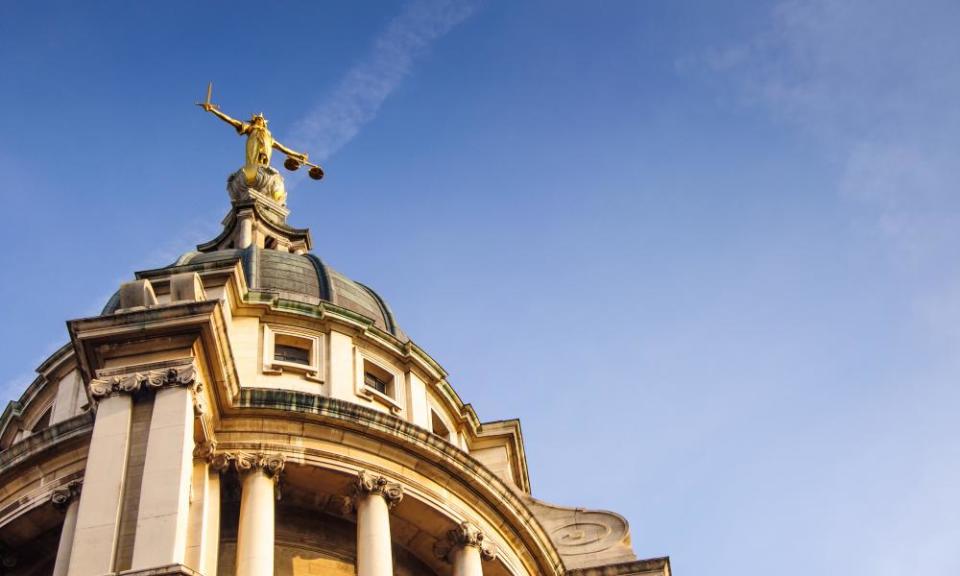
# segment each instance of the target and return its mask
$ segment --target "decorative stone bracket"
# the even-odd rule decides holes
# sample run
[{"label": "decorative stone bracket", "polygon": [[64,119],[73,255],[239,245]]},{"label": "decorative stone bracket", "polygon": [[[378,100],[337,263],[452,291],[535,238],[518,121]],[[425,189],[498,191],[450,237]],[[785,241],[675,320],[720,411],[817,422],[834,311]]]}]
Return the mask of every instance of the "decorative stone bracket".
[{"label": "decorative stone bracket", "polygon": [[360,471],[351,489],[351,495],[345,498],[343,503],[344,513],[350,513],[355,511],[357,498],[373,494],[382,496],[385,500],[389,510],[399,504],[403,497],[403,489],[399,483],[393,482],[382,476],[371,475],[366,471]]},{"label": "decorative stone bracket", "polygon": [[[197,371],[193,364],[188,364],[182,366],[152,370],[144,372],[130,372],[118,375],[103,376],[98,372],[98,378],[91,380],[89,387],[91,395],[95,400],[99,401],[115,394],[126,393],[133,394],[143,390],[177,386],[193,388],[198,393],[202,388],[197,376]],[[202,404],[197,403],[194,408],[202,413]]]},{"label": "decorative stone bracket", "polygon": [[456,528],[447,532],[446,539],[437,541],[434,547],[434,553],[438,558],[449,562],[451,554],[456,548],[473,547],[478,549],[482,560],[488,561],[496,558],[496,551],[489,543],[485,542],[485,536],[477,527],[468,522],[461,522]]},{"label": "decorative stone bracket", "polygon": [[79,497],[82,486],[82,480],[73,480],[64,485],[57,488],[51,493],[51,501],[54,507],[61,510],[67,508],[73,500]]}]

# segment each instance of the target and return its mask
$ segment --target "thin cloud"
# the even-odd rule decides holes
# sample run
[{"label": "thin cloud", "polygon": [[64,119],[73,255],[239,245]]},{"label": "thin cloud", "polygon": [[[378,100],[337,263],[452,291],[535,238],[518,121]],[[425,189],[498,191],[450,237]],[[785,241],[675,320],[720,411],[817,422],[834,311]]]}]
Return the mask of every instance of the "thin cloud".
[{"label": "thin cloud", "polygon": [[[938,253],[938,244],[948,237],[959,241],[960,202],[956,193],[960,186],[960,166],[954,160],[954,151],[960,148],[960,114],[955,103],[960,99],[960,74],[954,63],[960,44],[954,25],[960,12],[955,1],[935,0],[915,5],[894,0],[788,0],[776,4],[766,29],[745,43],[712,50],[700,58],[701,68],[731,80],[745,103],[766,108],[773,117],[800,130],[819,144],[826,158],[837,164],[839,196],[859,209],[864,218],[910,260]],[[677,67],[684,74],[697,67],[680,60]]]},{"label": "thin cloud", "polygon": [[293,127],[293,139],[298,145],[310,150],[317,161],[325,160],[353,139],[363,126],[375,118],[384,102],[395,90],[410,72],[414,59],[434,42],[465,20],[476,10],[477,2],[466,0],[415,0],[407,5],[376,41],[367,59],[354,66],[336,87],[332,93]]}]

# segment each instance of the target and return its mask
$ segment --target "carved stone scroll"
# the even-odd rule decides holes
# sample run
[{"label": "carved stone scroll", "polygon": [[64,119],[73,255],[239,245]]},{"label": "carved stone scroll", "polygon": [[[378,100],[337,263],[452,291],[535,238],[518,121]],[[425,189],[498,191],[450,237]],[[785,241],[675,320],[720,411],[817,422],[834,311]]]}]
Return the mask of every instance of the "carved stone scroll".
[{"label": "carved stone scroll", "polygon": [[211,464],[216,470],[223,471],[232,466],[241,474],[261,470],[270,478],[277,480],[285,466],[285,455],[277,453],[224,452],[211,455]]},{"label": "carved stone scroll", "polygon": [[465,547],[473,547],[478,549],[482,560],[490,561],[496,558],[496,551],[485,539],[484,534],[474,525],[468,522],[461,522],[456,528],[447,532],[446,539],[437,541],[434,547],[434,553],[440,559],[449,561],[452,550]]},{"label": "carved stone scroll", "polygon": [[193,451],[193,457],[198,459],[203,460],[212,465],[215,461],[217,457],[216,450],[216,441],[211,440],[207,440],[197,444]]},{"label": "carved stone scroll", "polygon": [[391,482],[383,476],[379,476],[373,475],[365,471],[360,471],[352,487],[352,494],[344,502],[344,512],[350,512],[355,510],[356,499],[361,496],[374,495],[382,496],[390,509],[399,504],[403,497],[403,490],[401,485],[395,482]]},{"label": "carved stone scroll", "polygon": [[51,503],[58,509],[66,509],[74,499],[78,498],[80,494],[82,486],[82,480],[73,480],[64,485],[57,488],[51,493]]},{"label": "carved stone scroll", "polygon": [[141,390],[180,386],[194,388],[198,383],[197,371],[194,365],[190,363],[179,366],[142,372],[130,372],[125,374],[104,376],[91,380],[89,387],[91,395],[98,401],[115,394],[124,393],[135,393]]}]

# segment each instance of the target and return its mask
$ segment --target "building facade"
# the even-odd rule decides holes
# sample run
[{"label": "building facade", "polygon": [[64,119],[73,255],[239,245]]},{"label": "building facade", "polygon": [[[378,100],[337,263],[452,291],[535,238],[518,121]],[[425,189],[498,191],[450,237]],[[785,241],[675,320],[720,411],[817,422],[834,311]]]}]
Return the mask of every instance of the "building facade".
[{"label": "building facade", "polygon": [[517,420],[485,422],[456,393],[439,364],[405,335],[387,304],[371,289],[340,274],[311,253],[310,231],[289,226],[282,198],[264,192],[279,175],[261,166],[256,179],[233,175],[227,182],[232,204],[220,235],[164,268],[136,272],[135,280],[122,284],[99,316],[68,321],[69,342],[43,363],[34,382],[0,416],[0,575],[207,575],[511,576],[670,575],[668,558],[636,559],[625,519],[613,513],[555,506],[531,496],[521,428]]}]

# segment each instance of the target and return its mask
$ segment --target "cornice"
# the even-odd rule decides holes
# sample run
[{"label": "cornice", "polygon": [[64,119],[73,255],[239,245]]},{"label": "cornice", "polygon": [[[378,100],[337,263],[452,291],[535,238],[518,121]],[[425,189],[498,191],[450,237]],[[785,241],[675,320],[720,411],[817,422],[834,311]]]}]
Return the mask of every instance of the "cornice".
[{"label": "cornice", "polygon": [[671,576],[670,562],[669,557],[659,557],[587,568],[571,570],[567,571],[566,576]]}]

